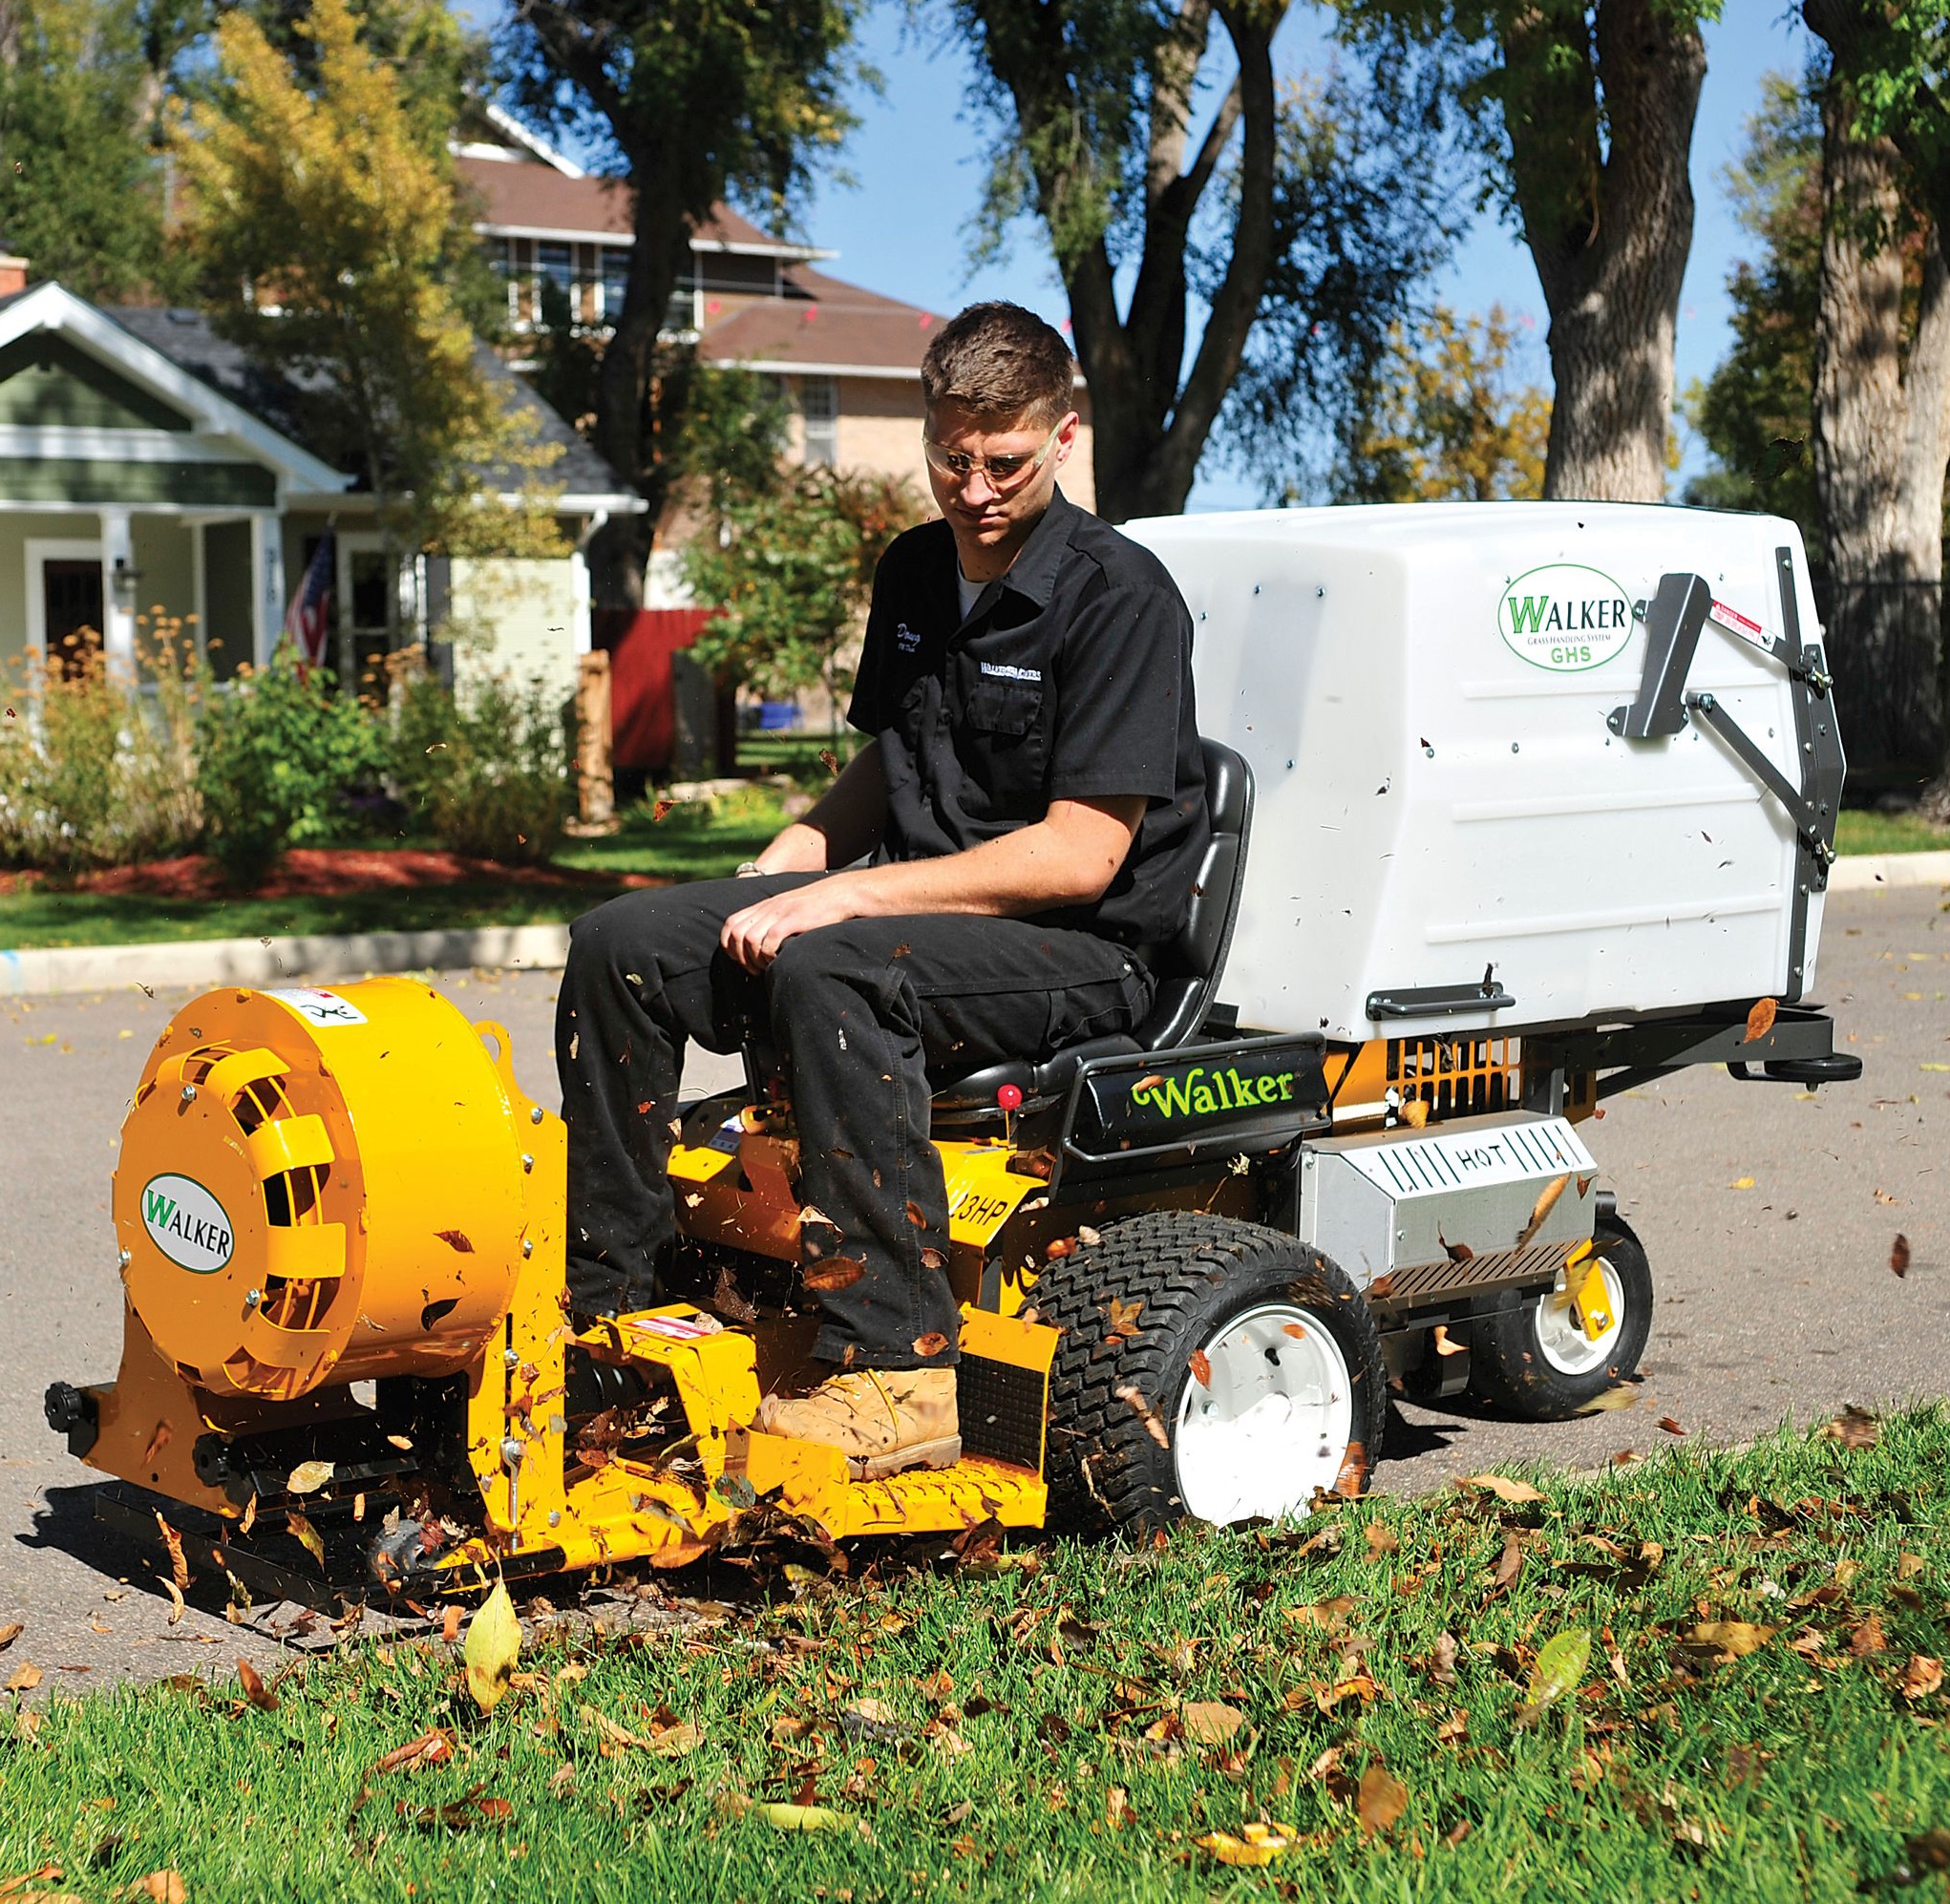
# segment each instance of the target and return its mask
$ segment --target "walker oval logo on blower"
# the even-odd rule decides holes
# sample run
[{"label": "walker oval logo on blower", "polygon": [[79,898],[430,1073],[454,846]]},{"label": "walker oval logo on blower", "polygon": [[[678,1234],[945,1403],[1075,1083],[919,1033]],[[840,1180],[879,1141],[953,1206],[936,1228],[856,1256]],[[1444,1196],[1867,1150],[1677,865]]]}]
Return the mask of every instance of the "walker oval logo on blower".
[{"label": "walker oval logo on blower", "polygon": [[234,1231],[226,1212],[217,1198],[196,1180],[179,1174],[163,1174],[151,1178],[140,1193],[141,1218],[151,1238],[167,1259],[194,1274],[214,1274],[229,1263],[234,1244]]},{"label": "walker oval logo on blower", "polygon": [[1574,672],[1597,667],[1620,654],[1628,641],[1635,622],[1631,599],[1621,586],[1602,572],[1580,564],[1556,563],[1530,570],[1507,582],[1499,594],[1498,625],[1505,644],[1525,662],[1552,671]]}]

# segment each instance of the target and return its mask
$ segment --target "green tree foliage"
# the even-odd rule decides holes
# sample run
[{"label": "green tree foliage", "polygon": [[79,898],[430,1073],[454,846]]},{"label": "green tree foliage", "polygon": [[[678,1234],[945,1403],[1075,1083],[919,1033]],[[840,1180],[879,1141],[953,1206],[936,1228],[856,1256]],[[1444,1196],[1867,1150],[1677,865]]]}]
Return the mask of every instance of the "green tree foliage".
[{"label": "green tree foliage", "polygon": [[690,648],[692,658],[723,683],[738,682],[766,694],[787,694],[822,682],[837,701],[851,680],[840,654],[860,632],[878,561],[896,536],[923,518],[922,500],[907,481],[872,473],[799,468],[779,471],[761,483],[725,483],[711,526],[687,543],[682,559],[685,577],[696,599],[718,609]]},{"label": "green tree foliage", "polygon": [[82,297],[114,303],[176,288],[178,280],[163,243],[163,170],[150,138],[162,73],[179,49],[184,23],[161,8],[146,11],[133,0],[17,0],[0,11],[0,237],[9,250],[26,257],[35,279],[57,279]]},{"label": "green tree foliage", "polygon": [[590,551],[595,598],[606,606],[638,604],[654,526],[673,474],[667,450],[679,433],[686,353],[659,338],[665,315],[689,254],[689,239],[727,198],[776,229],[793,213],[817,159],[835,149],[853,122],[841,100],[852,72],[847,51],[862,0],[769,0],[757,6],[724,0],[676,0],[652,8],[631,0],[516,0],[499,46],[505,74],[531,118],[604,151],[629,185],[634,243],[623,307],[594,370],[591,438],[607,462],[651,501],[648,515],[618,518],[597,538]]},{"label": "green tree foliage", "polygon": [[1109,519],[1180,510],[1222,410],[1237,457],[1280,488],[1324,420],[1347,415],[1421,276],[1446,246],[1440,101],[1421,62],[1390,53],[1366,79],[1281,89],[1270,51],[1289,0],[945,0],[945,11],[977,53],[982,74],[970,105],[993,129],[991,169],[977,249],[993,250],[1019,213],[1040,221],[1069,301],[1074,345],[1091,388],[1096,505]]},{"label": "green tree foliage", "polygon": [[1555,392],[1546,495],[1658,501],[1664,481],[1678,301],[1694,222],[1687,159],[1706,59],[1700,23],[1719,17],[1719,0],[1339,0],[1348,36],[1358,44],[1417,44],[1438,48],[1465,104],[1485,169],[1482,191],[1518,226],[1534,258],[1551,316],[1550,345]]},{"label": "green tree foliage", "polygon": [[1388,359],[1377,378],[1373,403],[1361,421],[1336,498],[1360,501],[1528,500],[1541,496],[1551,404],[1541,388],[1516,383],[1512,357],[1518,342],[1515,329],[1499,305],[1485,316],[1459,320],[1448,307],[1440,306],[1413,327],[1398,325],[1390,335]]},{"label": "green tree foliage", "polygon": [[1939,0],[1803,0],[1803,20],[1829,49],[1836,70],[1851,84],[1858,132],[1864,138],[1888,137],[1901,154],[1918,194],[1938,230],[1950,232],[1950,17]]},{"label": "green tree foliage", "polygon": [[[478,250],[456,193],[443,140],[435,143],[395,67],[367,45],[348,0],[320,0],[291,30],[311,48],[302,63],[279,52],[251,15],[230,13],[217,31],[221,84],[195,107],[175,143],[183,187],[184,238],[216,326],[305,394],[310,436],[326,456],[361,476],[375,499],[380,526],[392,551],[551,553],[558,545],[546,494],[535,478],[549,458],[530,447],[524,418],[482,357],[459,290]],[[527,490],[512,506],[482,495]]]},{"label": "green tree foliage", "polygon": [[1709,377],[1687,392],[1687,416],[1704,440],[1715,467],[1687,484],[1685,501],[1702,506],[1755,510],[1789,516],[1800,525],[1812,561],[1823,561],[1811,452],[1822,221],[1820,115],[1812,89],[1776,73],[1763,80],[1763,105],[1749,120],[1745,149],[1724,177],[1741,227],[1759,246],[1756,259],[1737,261],[1727,279],[1734,346]]}]

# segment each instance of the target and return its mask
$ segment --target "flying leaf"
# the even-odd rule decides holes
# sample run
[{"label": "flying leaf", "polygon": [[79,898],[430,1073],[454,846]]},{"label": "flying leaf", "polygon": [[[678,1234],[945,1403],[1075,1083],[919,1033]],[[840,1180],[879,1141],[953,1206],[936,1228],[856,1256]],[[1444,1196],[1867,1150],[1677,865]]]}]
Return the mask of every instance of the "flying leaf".
[{"label": "flying leaf", "polygon": [[1659,1418],[1657,1425],[1660,1429],[1674,1436],[1683,1438],[1686,1436],[1687,1430],[1674,1418],[1669,1415]]},{"label": "flying leaf", "polygon": [[503,1580],[498,1582],[469,1624],[463,1648],[468,1689],[482,1711],[491,1711],[505,1692],[519,1653],[521,1637],[519,1622]]},{"label": "flying leaf", "polygon": [[240,1659],[238,1665],[239,1682],[248,1702],[254,1706],[267,1712],[276,1711],[280,1705],[277,1697],[265,1684],[254,1666],[246,1660]]},{"label": "flying leaf", "polygon": [[1235,1866],[1259,1867],[1269,1865],[1299,1841],[1294,1826],[1250,1822],[1242,1826],[1239,1836],[1216,1830],[1197,1838],[1194,1842],[1222,1863]]},{"label": "flying leaf", "polygon": [[1097,1231],[1086,1224],[1079,1224],[1076,1234],[1078,1242],[1085,1247],[1093,1248],[1101,1245],[1102,1238]]},{"label": "flying leaf", "polygon": [[1211,1367],[1209,1359],[1203,1350],[1194,1349],[1188,1360],[1188,1366],[1194,1379],[1199,1386],[1209,1387],[1211,1383]]},{"label": "flying leaf", "polygon": [[1881,1430],[1879,1422],[1874,1413],[1851,1403],[1823,1429],[1823,1438],[1839,1441],[1849,1450],[1860,1450],[1876,1447],[1879,1442]]},{"label": "flying leaf", "polygon": [[182,1591],[172,1578],[158,1575],[158,1578],[170,1596],[172,1608],[165,1624],[173,1626],[180,1622],[185,1611],[186,1605]]},{"label": "flying leaf", "polygon": [[179,1587],[186,1588],[189,1583],[189,1572],[180,1535],[163,1517],[159,1512],[155,1516],[170,1559],[171,1576]]},{"label": "flying leaf", "polygon": [[1718,1620],[1698,1623],[1687,1632],[1686,1639],[1691,1645],[1712,1649],[1721,1660],[1727,1661],[1745,1657],[1758,1650],[1773,1633],[1774,1628],[1744,1621]]},{"label": "flying leaf", "polygon": [[1138,1320],[1144,1305],[1142,1299],[1126,1303],[1113,1295],[1105,1312],[1109,1320],[1108,1337],[1135,1341],[1140,1333]]},{"label": "flying leaf", "polygon": [[851,1287],[861,1280],[866,1272],[864,1262],[846,1257],[832,1257],[808,1266],[802,1274],[803,1287],[812,1294],[837,1293]]},{"label": "flying leaf", "polygon": [[442,1640],[450,1645],[459,1637],[465,1609],[456,1602],[449,1605],[445,1610],[442,1621]]},{"label": "flying leaf", "polygon": [[0,1628],[0,1651],[4,1651],[12,1644],[24,1631],[24,1622],[12,1621]]},{"label": "flying leaf", "polygon": [[309,1552],[320,1566],[324,1566],[326,1557],[323,1540],[313,1525],[306,1515],[294,1509],[286,1513],[286,1530]]},{"label": "flying leaf", "polygon": [[1184,1736],[1196,1744],[1208,1745],[1222,1744],[1236,1733],[1244,1722],[1244,1715],[1238,1709],[1225,1703],[1213,1702],[1194,1702],[1183,1706],[1179,1715]]},{"label": "flying leaf", "polygon": [[1529,1698],[1532,1705],[1542,1708],[1576,1691],[1582,1681],[1589,1661],[1591,1643],[1589,1631],[1577,1627],[1556,1634],[1538,1649],[1531,1677]]},{"label": "flying leaf", "polygon": [[1429,1116],[1429,1106],[1426,1100],[1415,1098],[1405,1102],[1400,1108],[1400,1118],[1402,1123],[1413,1129],[1421,1129],[1426,1126]]},{"label": "flying leaf", "polygon": [[383,1774],[449,1763],[455,1755],[455,1741],[452,1733],[441,1728],[433,1728],[384,1755],[372,1767],[375,1772]]},{"label": "flying leaf", "polygon": [[1732,1181],[1727,1185],[1728,1189],[1736,1191],[1745,1191],[1753,1189],[1756,1185],[1756,1180],[1751,1174]]},{"label": "flying leaf", "polygon": [[1890,1268],[1899,1278],[1906,1277],[1911,1261],[1911,1247],[1905,1234],[1897,1233],[1893,1241],[1889,1261]]},{"label": "flying leaf", "polygon": [[1534,1204],[1529,1220],[1517,1236],[1514,1247],[1519,1251],[1527,1248],[1546,1220],[1571,1180],[1569,1173],[1557,1177],[1540,1191]]},{"label": "flying leaf", "polygon": [[665,797],[659,797],[654,802],[651,815],[653,822],[663,822],[670,813],[674,811],[679,803]]},{"label": "flying leaf", "polygon": [[916,1200],[910,1199],[906,1203],[905,1212],[906,1217],[910,1224],[918,1228],[924,1229],[928,1227],[928,1218]]},{"label": "flying leaf", "polygon": [[286,1484],[289,1491],[300,1495],[314,1492],[331,1479],[335,1471],[335,1464],[329,1460],[314,1459],[302,1462],[290,1470]]},{"label": "flying leaf", "polygon": [[1058,1260],[1075,1254],[1079,1246],[1075,1236],[1052,1238],[1043,1247],[1046,1260]]},{"label": "flying leaf", "polygon": [[1911,1656],[1904,1670],[1899,1689],[1903,1697],[1912,1702],[1919,1701],[1939,1690],[1943,1682],[1943,1669],[1941,1660],[1917,1653]]},{"label": "flying leaf", "polygon": [[920,1252],[920,1259],[923,1267],[932,1271],[939,1271],[946,1268],[947,1259],[943,1252],[932,1246],[926,1246]]},{"label": "flying leaf", "polygon": [[818,758],[830,775],[837,775],[840,770],[840,764],[835,751],[831,749],[820,749],[818,752]]},{"label": "flying leaf", "polygon": [[1479,1489],[1491,1493],[1509,1505],[1521,1505],[1544,1500],[1546,1496],[1537,1489],[1522,1481],[1499,1474],[1485,1473],[1465,1477],[1461,1485]]},{"label": "flying leaf", "polygon": [[[1349,1499],[1358,1498],[1365,1490],[1369,1465],[1364,1442],[1351,1439],[1344,1455],[1331,1492],[1343,1498]],[[1289,1330],[1297,1325],[1287,1324]]]},{"label": "flying leaf", "polygon": [[1778,1001],[1769,996],[1756,1001],[1747,1015],[1745,1038],[1743,1042],[1752,1042],[1764,1037],[1771,1030],[1777,1016]]},{"label": "flying leaf", "polygon": [[466,1234],[456,1229],[446,1229],[435,1232],[435,1236],[457,1254],[474,1254],[474,1246]]},{"label": "flying leaf", "polygon": [[1168,1449],[1170,1445],[1168,1432],[1141,1390],[1134,1385],[1127,1384],[1115,1387],[1113,1392],[1116,1398],[1125,1402],[1138,1417],[1145,1430],[1159,1447]]},{"label": "flying leaf", "polygon": [[913,1352],[923,1360],[931,1359],[943,1353],[949,1345],[947,1336],[938,1331],[933,1331],[917,1338],[912,1344]]},{"label": "flying leaf", "polygon": [[1357,1811],[1364,1832],[1372,1835],[1389,1830],[1405,1813],[1409,1800],[1408,1788],[1391,1775],[1378,1760],[1368,1765],[1362,1776],[1357,1794]]}]

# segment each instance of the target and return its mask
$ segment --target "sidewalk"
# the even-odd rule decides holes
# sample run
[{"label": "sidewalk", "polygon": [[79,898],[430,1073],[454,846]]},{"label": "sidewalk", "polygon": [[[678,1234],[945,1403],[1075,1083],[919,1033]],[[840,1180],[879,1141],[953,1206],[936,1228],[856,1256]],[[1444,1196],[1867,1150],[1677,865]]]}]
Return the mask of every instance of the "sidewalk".
[{"label": "sidewalk", "polygon": [[[153,989],[235,984],[260,986],[362,978],[375,973],[479,967],[560,968],[565,962],[568,935],[565,923],[462,930],[157,942],[119,946],[0,950],[0,996],[51,995],[109,990],[138,984]],[[1950,884],[1950,851],[1848,857],[1837,861],[1829,883],[1832,893]]]}]

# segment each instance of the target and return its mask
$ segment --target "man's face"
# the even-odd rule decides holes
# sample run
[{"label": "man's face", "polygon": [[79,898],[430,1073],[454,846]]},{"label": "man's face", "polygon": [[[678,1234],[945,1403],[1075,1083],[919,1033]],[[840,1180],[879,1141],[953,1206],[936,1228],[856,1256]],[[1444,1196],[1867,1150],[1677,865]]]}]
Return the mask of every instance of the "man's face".
[{"label": "man's face", "polygon": [[[1070,412],[1052,427],[982,416],[953,402],[943,402],[928,412],[923,430],[932,452],[927,465],[930,488],[960,546],[996,552],[1021,542],[1052,498],[1059,470],[1073,447],[1079,424],[1077,413]],[[961,476],[939,466],[941,456],[975,458],[983,465]],[[1028,458],[1012,476],[997,476],[986,466],[996,458]]]}]

